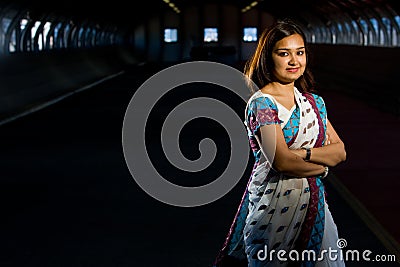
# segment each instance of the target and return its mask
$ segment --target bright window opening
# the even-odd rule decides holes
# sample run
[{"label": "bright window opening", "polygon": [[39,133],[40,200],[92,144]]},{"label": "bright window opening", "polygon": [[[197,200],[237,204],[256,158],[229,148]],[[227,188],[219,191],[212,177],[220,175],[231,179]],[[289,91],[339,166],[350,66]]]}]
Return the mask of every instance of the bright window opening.
[{"label": "bright window opening", "polygon": [[205,28],[204,31],[204,42],[217,42],[218,40],[218,29],[216,28]]},{"label": "bright window opening", "polygon": [[168,28],[164,30],[164,42],[169,42],[167,43],[176,42],[178,41],[178,36],[177,38],[178,32],[177,34],[177,29]]},{"label": "bright window opening", "polygon": [[248,42],[253,42],[257,41],[257,28],[253,27],[245,27],[244,30],[243,41]]},{"label": "bright window opening", "polygon": [[32,39],[35,35],[37,30],[41,23],[40,21],[36,21],[34,25],[31,29],[31,33]]}]

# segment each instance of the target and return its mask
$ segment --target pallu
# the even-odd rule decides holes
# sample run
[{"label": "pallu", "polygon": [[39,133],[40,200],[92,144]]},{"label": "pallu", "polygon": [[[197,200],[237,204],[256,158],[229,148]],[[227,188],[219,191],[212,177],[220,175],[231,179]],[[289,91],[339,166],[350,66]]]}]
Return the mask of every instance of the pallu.
[{"label": "pallu", "polygon": [[[214,263],[214,267],[222,267],[249,266],[253,267],[270,266],[345,266],[344,261],[339,256],[340,249],[337,247],[338,233],[327,204],[325,191],[321,176],[311,177],[289,177],[275,170],[263,152],[259,139],[260,127],[264,125],[280,124],[287,144],[290,149],[310,148],[323,146],[326,138],[327,115],[325,103],[319,95],[311,93],[301,93],[294,87],[295,105],[289,110],[276,101],[273,96],[258,91],[251,96],[247,104],[244,123],[247,129],[250,145],[256,160],[249,180],[234,219],[224,243]],[[321,251],[330,249],[338,250],[338,260],[333,260],[326,257],[319,258]],[[276,252],[282,251],[281,257],[270,253],[272,250]]]}]

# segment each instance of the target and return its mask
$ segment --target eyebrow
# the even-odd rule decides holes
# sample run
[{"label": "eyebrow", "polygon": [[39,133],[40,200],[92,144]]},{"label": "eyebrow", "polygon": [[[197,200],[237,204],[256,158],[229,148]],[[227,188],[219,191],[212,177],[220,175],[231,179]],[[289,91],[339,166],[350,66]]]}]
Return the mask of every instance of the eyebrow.
[{"label": "eyebrow", "polygon": [[[288,51],[292,49],[286,48],[278,48],[280,49],[276,49],[275,51],[282,50]],[[296,50],[305,49],[304,45],[303,47],[296,48]]]}]

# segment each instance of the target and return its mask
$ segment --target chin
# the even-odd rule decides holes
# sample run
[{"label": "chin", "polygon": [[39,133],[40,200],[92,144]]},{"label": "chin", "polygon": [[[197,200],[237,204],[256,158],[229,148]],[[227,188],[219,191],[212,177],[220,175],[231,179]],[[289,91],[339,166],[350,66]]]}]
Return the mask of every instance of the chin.
[{"label": "chin", "polygon": [[282,81],[285,85],[286,84],[292,83],[298,80],[301,76],[294,78],[293,77],[287,78]]},{"label": "chin", "polygon": [[295,76],[297,77],[291,77],[287,79],[290,80],[293,82],[297,80],[302,76],[300,75]]},{"label": "chin", "polygon": [[283,75],[279,77],[279,78],[275,76],[277,81],[278,81],[283,84],[287,84],[292,83],[299,79],[302,75],[303,74],[293,74],[291,75]]}]

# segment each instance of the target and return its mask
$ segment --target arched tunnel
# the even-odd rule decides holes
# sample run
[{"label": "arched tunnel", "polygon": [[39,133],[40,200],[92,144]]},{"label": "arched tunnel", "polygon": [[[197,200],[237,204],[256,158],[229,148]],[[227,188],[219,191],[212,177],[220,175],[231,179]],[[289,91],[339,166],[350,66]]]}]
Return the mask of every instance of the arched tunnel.
[{"label": "arched tunnel", "polygon": [[[0,245],[0,266],[98,267],[131,266],[211,267],[224,242],[251,174],[254,160],[248,149],[249,157],[231,165],[238,146],[247,148],[248,140],[232,133],[242,131],[246,102],[224,84],[231,84],[226,72],[242,73],[246,63],[254,52],[263,31],[281,19],[292,19],[303,29],[308,43],[309,67],[315,77],[317,94],[324,98],[329,119],[344,142],[347,154],[345,161],[330,169],[328,177],[322,180],[328,203],[346,251],[369,252],[369,259],[346,259],[346,266],[400,266],[399,198],[400,176],[397,169],[400,147],[399,137],[400,92],[398,83],[400,58],[400,3],[394,0],[253,0],[245,1],[210,0],[200,1],[166,0],[95,2],[70,1],[58,2],[14,0],[0,2],[0,198],[1,202]],[[235,164],[244,166],[242,172],[234,172],[231,189],[213,198],[195,194],[196,189],[212,184]],[[213,105],[222,105],[235,114],[235,120],[228,118]],[[208,73],[210,80],[194,70],[189,63],[200,63],[199,72]],[[204,200],[196,204],[188,204],[195,195]],[[179,189],[175,194],[167,191],[171,183]],[[200,108],[184,109],[199,102]],[[194,189],[181,195],[185,187]],[[167,183],[157,185],[160,179]]]}]

